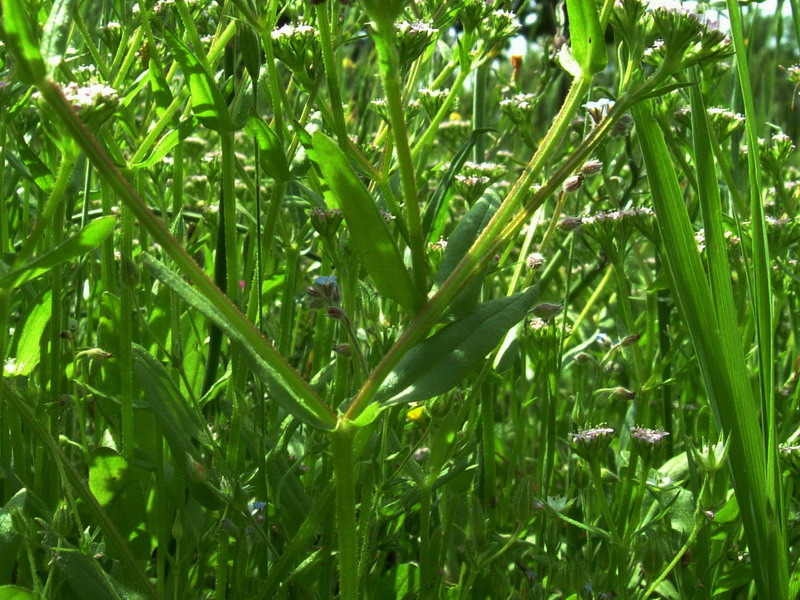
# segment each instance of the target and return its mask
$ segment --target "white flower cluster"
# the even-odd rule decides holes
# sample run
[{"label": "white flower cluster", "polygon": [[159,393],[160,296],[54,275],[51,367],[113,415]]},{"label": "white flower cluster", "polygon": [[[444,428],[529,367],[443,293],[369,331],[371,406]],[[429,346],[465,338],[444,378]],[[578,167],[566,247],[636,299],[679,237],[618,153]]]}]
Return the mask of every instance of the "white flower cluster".
[{"label": "white flower cluster", "polygon": [[118,93],[113,87],[98,83],[81,86],[72,81],[63,88],[64,95],[71,104],[77,111],[87,107],[91,107],[110,102],[115,104],[119,99]]}]

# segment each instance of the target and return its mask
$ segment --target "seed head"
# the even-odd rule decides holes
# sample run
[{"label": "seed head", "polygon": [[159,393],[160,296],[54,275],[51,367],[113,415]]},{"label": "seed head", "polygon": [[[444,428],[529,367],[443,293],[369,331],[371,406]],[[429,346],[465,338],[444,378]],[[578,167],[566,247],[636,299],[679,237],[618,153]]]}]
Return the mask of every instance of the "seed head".
[{"label": "seed head", "polygon": [[630,431],[632,443],[634,448],[645,460],[649,461],[653,459],[658,451],[663,447],[665,439],[671,434],[665,431],[636,427],[632,427]]},{"label": "seed head", "polygon": [[586,429],[570,435],[571,446],[576,453],[590,463],[593,463],[600,459],[612,440],[615,432],[613,428],[601,427]]},{"label": "seed head", "polygon": [[573,192],[578,190],[581,186],[584,180],[583,175],[579,174],[567,178],[564,182],[562,186],[563,191],[567,193]]}]

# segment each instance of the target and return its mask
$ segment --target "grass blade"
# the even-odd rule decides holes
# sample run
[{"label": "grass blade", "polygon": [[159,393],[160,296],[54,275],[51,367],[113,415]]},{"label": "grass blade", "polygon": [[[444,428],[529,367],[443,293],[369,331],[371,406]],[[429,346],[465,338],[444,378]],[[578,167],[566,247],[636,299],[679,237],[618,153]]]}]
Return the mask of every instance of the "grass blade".
[{"label": "grass blade", "polygon": [[[715,415],[730,443],[730,459],[731,473],[753,562],[756,566],[756,581],[760,595],[765,598],[785,598],[788,592],[788,574],[781,531],[769,523],[777,517],[769,506],[766,475],[766,459],[756,403],[751,390],[743,357],[728,346],[720,346],[722,325],[716,311],[708,312],[715,304],[697,248],[689,217],[662,133],[652,112],[649,100],[633,107],[633,113],[645,162],[673,294],[681,315],[687,326]],[[775,557],[776,548],[783,555]]]}]

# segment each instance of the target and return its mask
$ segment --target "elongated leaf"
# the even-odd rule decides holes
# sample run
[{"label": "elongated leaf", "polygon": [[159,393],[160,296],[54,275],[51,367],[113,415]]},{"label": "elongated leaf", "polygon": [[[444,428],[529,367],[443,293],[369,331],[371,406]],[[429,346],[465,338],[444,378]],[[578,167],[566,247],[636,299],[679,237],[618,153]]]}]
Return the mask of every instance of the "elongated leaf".
[{"label": "elongated leaf", "polygon": [[573,57],[580,66],[583,74],[588,76],[603,70],[607,63],[607,56],[604,37],[600,22],[595,0],[566,0],[570,31],[570,40]]},{"label": "elongated leaf", "polygon": [[[496,195],[490,195],[480,198],[466,215],[461,220],[448,238],[447,245],[437,276],[437,284],[440,288],[489,222],[499,206],[501,201]],[[450,306],[449,312],[457,318],[461,318],[474,308],[478,302],[483,281],[483,276],[478,276],[463,290]]]},{"label": "elongated leaf", "polygon": [[381,294],[393,299],[406,308],[415,312],[419,310],[425,299],[416,291],[394,240],[384,220],[366,189],[351,169],[344,154],[333,140],[319,131],[312,136],[314,151],[313,159],[317,162],[328,188],[325,195],[330,204],[341,209],[357,252],[366,270],[371,276],[376,287]]},{"label": "elongated leaf", "polygon": [[755,572],[758,588],[764,597],[787,597],[788,583],[788,567],[786,563],[786,541],[775,522],[779,517],[771,513],[767,495],[766,458],[757,407],[747,376],[746,364],[741,352],[731,352],[731,344],[720,344],[721,328],[735,327],[735,323],[721,323],[714,308],[713,296],[697,248],[689,217],[662,132],[653,116],[649,100],[633,107],[633,113],[646,166],[672,290],[681,315],[687,326],[715,415],[730,443],[731,475],[739,503],[748,544],[755,565],[762,565]]},{"label": "elongated leaf", "polygon": [[533,287],[513,296],[492,300],[477,307],[470,315],[445,327],[409,351],[398,364],[377,392],[376,399],[380,402],[388,403],[420,401],[445,393],[454,387],[496,346],[511,327],[523,318],[536,300],[539,289]]},{"label": "elongated leaf", "polygon": [[4,40],[16,59],[16,75],[22,83],[33,85],[41,84],[45,79],[47,72],[32,25],[28,8],[24,0],[2,0],[3,14],[3,22],[0,31],[4,31]]},{"label": "elongated leaf", "polygon": [[269,387],[271,397],[277,401],[288,413],[309,424],[324,429],[332,429],[336,423],[336,419],[332,412],[325,410],[321,400],[313,402],[297,393],[289,392],[294,389],[286,380],[282,373],[267,361],[244,337],[222,313],[194,288],[187,283],[184,279],[151,256],[144,254],[143,260],[152,273],[180,296],[187,303],[201,312],[223,331],[232,341],[236,342],[248,357],[254,371]]},{"label": "elongated leaf", "polygon": [[80,257],[99,246],[112,232],[116,224],[116,217],[112,216],[98,218],[92,222],[77,234],[29,263],[0,279],[0,288],[7,289],[13,288],[38,277],[46,273],[56,266],[73,259]]},{"label": "elongated leaf", "polygon": [[181,67],[184,75],[188,81],[193,112],[203,125],[218,132],[229,132],[235,129],[226,103],[216,83],[211,75],[186,45],[171,32],[167,31],[165,33],[167,43],[174,57]]},{"label": "elongated leaf", "polygon": [[[144,393],[150,407],[161,427],[166,441],[179,463],[187,456],[199,461],[203,458],[195,445],[204,443],[203,426],[201,418],[197,412],[190,407],[162,365],[142,347],[134,344],[132,354],[134,374]],[[102,506],[105,497],[98,497],[98,500]]]},{"label": "elongated leaf", "polygon": [[178,127],[170,130],[155,144],[147,157],[141,162],[131,165],[129,167],[135,169],[149,167],[159,162],[181,141],[193,133],[196,127],[198,119],[192,117],[180,123]]},{"label": "elongated leaf", "polygon": [[291,177],[289,166],[282,144],[279,138],[261,118],[251,111],[251,115],[247,120],[246,131],[254,137],[259,147],[260,153],[260,160],[262,171],[277,181],[288,181]]},{"label": "elongated leaf", "polygon": [[223,506],[218,490],[214,486],[214,479],[206,479],[207,473],[203,456],[197,446],[210,447],[211,443],[199,412],[189,405],[162,365],[144,349],[134,343],[132,348],[133,370],[136,380],[142,387],[151,409],[177,464],[186,478],[186,484],[192,494],[202,505],[211,510],[217,510]]},{"label": "elongated leaf", "polygon": [[44,28],[41,46],[41,52],[46,63],[51,69],[55,69],[62,61],[68,45],[69,35],[73,22],[73,12],[78,0],[54,0]]},{"label": "elongated leaf", "polygon": [[262,50],[258,36],[254,30],[243,22],[240,22],[237,29],[240,48],[243,62],[252,82],[257,82],[259,77],[259,73],[262,62]]},{"label": "elongated leaf", "polygon": [[16,357],[10,368],[6,367],[6,374],[13,376],[28,376],[40,362],[41,345],[40,340],[51,317],[52,309],[52,290],[47,290],[37,304],[30,312],[21,331],[21,336],[18,343]]},{"label": "elongated leaf", "polygon": [[51,192],[55,184],[55,178],[50,170],[30,147],[22,135],[16,137],[17,148],[20,155],[19,157],[26,168],[26,172],[39,189],[46,193]]},{"label": "elongated leaf", "polygon": [[165,77],[160,67],[158,62],[151,57],[148,69],[148,77],[153,95],[156,102],[156,110],[159,117],[165,112],[173,100],[173,96]]}]

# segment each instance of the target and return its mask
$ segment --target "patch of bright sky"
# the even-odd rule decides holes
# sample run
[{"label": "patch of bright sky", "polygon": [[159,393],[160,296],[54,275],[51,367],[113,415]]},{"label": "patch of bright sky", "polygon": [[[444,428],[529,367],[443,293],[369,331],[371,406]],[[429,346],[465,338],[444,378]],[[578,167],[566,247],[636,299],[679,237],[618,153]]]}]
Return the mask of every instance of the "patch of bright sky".
[{"label": "patch of bright sky", "polygon": [[[704,14],[710,19],[716,22],[722,31],[729,32],[730,28],[727,16],[727,10],[724,2],[716,2],[713,8],[707,3],[702,3],[706,8]],[[526,55],[529,47],[524,36],[518,35],[510,40],[509,55]],[[700,3],[693,1],[680,2],[680,0],[651,0],[650,4],[664,5],[669,4],[673,5],[678,4],[694,12]],[[753,8],[757,7],[762,14],[772,14],[777,10],[778,0],[766,0],[763,2],[750,4]],[[787,16],[791,17],[791,6],[790,2],[782,1],[783,13]],[[526,16],[526,25],[530,25],[535,19],[534,13]]]}]

